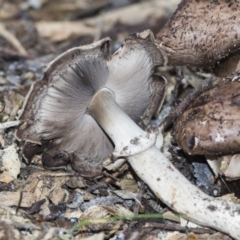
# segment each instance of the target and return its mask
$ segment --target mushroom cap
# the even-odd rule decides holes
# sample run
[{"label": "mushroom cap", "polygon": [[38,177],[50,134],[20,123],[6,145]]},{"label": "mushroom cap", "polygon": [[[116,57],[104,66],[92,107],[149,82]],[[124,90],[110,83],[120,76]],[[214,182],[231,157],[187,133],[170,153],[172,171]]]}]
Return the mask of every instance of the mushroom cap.
[{"label": "mushroom cap", "polygon": [[240,27],[240,1],[229,1],[223,0],[213,1],[203,0],[199,1],[191,0],[183,0],[179,5],[176,11],[170,20],[158,34],[157,37],[157,41],[163,51],[167,55],[169,65],[186,65],[211,68],[220,60],[226,57],[240,47]]},{"label": "mushroom cap", "polygon": [[109,45],[110,39],[106,38],[87,46],[77,47],[67,51],[51,62],[45,72],[43,79],[36,81],[32,86],[25,100],[22,113],[19,118],[24,122],[19,128],[16,133],[17,139],[24,139],[29,142],[47,145],[42,157],[43,165],[48,168],[59,168],[71,161],[74,170],[87,177],[92,177],[100,174],[102,168],[101,164],[111,153],[114,147],[112,142],[95,121],[88,112],[88,106],[95,93],[105,86],[114,92],[116,101],[125,112],[136,122],[140,122],[141,118],[154,96],[154,92],[151,86],[151,80],[156,66],[161,65],[163,61],[161,54],[157,51],[152,33],[149,30],[142,33],[131,35],[117,52],[111,56],[109,53]]},{"label": "mushroom cap", "polygon": [[[190,102],[187,108],[177,120],[174,127],[175,130],[174,135],[179,146],[186,152],[191,155],[225,155],[237,153],[240,153],[240,120],[239,122],[240,117],[239,113],[240,107],[240,98],[239,94],[240,88],[240,83],[237,81],[230,81],[235,78],[231,75],[230,80],[219,78],[219,84],[213,88],[200,94],[197,98]],[[238,73],[235,77],[239,77]]]}]

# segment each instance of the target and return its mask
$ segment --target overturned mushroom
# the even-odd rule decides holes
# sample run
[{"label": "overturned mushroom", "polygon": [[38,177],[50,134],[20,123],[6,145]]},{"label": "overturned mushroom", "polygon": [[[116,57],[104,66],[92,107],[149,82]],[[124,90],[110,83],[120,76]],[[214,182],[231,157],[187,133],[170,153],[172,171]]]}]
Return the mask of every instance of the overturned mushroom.
[{"label": "overturned mushroom", "polygon": [[[157,114],[158,108],[163,98],[159,93],[164,93],[163,89],[165,84],[165,80],[157,75],[153,76],[155,67],[162,64],[163,60],[161,54],[156,49],[153,36],[148,30],[139,35],[132,35],[125,42],[122,48],[111,57],[109,53],[109,38],[103,39],[93,44],[81,47],[71,49],[50,63],[44,75],[43,79],[38,81],[33,84],[24,103],[24,108],[19,120],[24,122],[16,132],[17,138],[26,140],[31,152],[24,156],[34,156],[32,151],[40,149],[39,144],[46,147],[42,157],[43,164],[46,168],[53,169],[61,168],[70,162],[76,171],[87,177],[93,177],[101,174],[102,166],[102,162],[112,153],[114,146],[112,142],[95,121],[89,113],[89,106],[97,93],[103,88],[113,92],[116,100],[123,110],[136,122],[140,122],[142,116],[146,122],[152,115]],[[123,121],[116,129],[121,134],[121,126],[125,124]],[[159,92],[155,91],[159,88],[161,88]],[[95,102],[96,107],[99,104]]]},{"label": "overturned mushroom", "polygon": [[213,67],[222,59],[233,53],[240,48],[240,31],[239,27],[240,23],[240,1],[225,0],[211,1],[204,0],[200,1],[190,0],[183,0],[177,9],[174,15],[159,33],[157,36],[157,41],[163,53],[165,53],[166,62],[170,65],[186,65],[202,67]]}]

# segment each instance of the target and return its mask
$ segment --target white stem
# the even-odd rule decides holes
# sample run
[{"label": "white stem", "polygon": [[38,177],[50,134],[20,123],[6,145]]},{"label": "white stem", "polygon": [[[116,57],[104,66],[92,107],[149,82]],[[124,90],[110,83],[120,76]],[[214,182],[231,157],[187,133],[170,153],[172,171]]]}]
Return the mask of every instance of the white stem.
[{"label": "white stem", "polygon": [[137,126],[129,117],[119,106],[115,101],[113,92],[109,88],[104,88],[97,92],[88,107],[89,112],[92,116],[103,129],[112,140],[115,145],[114,155],[126,156],[138,153],[143,151],[154,145],[157,139],[157,135],[147,133]]},{"label": "white stem", "polygon": [[137,175],[149,186],[159,199],[160,199],[167,205],[188,219],[203,226],[207,226],[225,233],[236,239],[240,239],[240,205],[235,203],[213,198],[213,197],[207,195],[189,182],[172,164],[155,146],[146,151],[128,158],[128,161],[131,165]]},{"label": "white stem", "polygon": [[[199,224],[213,228],[226,233],[236,239],[240,239],[240,205],[230,202],[213,198],[203,193],[195,186],[190,183],[172,164],[159,150],[155,145],[149,144],[147,150],[135,153],[127,158],[132,167],[136,173],[152,190],[163,202],[173,209],[187,218]],[[115,102],[112,93],[108,90],[103,90],[89,106],[89,111],[98,123],[111,138],[116,146],[128,147],[124,144],[131,142],[131,139],[141,136],[147,136],[147,134],[134,123],[121,109]]]}]

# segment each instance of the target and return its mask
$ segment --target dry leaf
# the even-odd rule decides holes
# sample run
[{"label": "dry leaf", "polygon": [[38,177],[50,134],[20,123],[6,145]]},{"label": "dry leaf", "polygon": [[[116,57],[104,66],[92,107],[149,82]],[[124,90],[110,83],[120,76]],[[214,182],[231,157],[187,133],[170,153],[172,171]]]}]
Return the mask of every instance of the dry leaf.
[{"label": "dry leaf", "polygon": [[134,213],[122,205],[118,204],[115,205],[111,208],[115,211],[115,215],[120,216],[132,216]]},{"label": "dry leaf", "polygon": [[1,3],[0,14],[0,19],[3,20],[11,19],[17,16],[18,12],[18,9],[16,5],[14,4],[12,4],[8,2],[3,1],[5,2],[3,3]]},{"label": "dry leaf", "polygon": [[25,216],[25,212],[21,210],[18,211],[18,214],[16,214],[16,209],[10,208],[12,207],[7,207],[1,206],[0,209],[0,221],[13,222],[16,224],[17,223],[23,225],[27,225],[32,228],[40,229],[40,228],[34,225],[28,218],[24,217]]},{"label": "dry leaf", "polygon": [[[114,208],[110,207],[97,206],[93,206],[89,208],[80,216],[79,221],[88,220],[90,219],[95,220],[105,218],[107,218],[113,215],[116,215],[116,212]],[[100,231],[98,230],[104,229],[104,230],[108,229],[111,231],[116,231],[119,227],[119,223],[121,223],[121,221],[117,221],[103,220],[102,223],[99,223],[87,225],[88,228],[90,228],[95,231]]]},{"label": "dry leaf", "polygon": [[137,194],[132,192],[133,191],[121,190],[116,190],[114,191],[113,191],[116,195],[126,200],[127,199],[135,199],[137,198]]},{"label": "dry leaf", "polygon": [[86,187],[86,184],[84,180],[81,176],[74,176],[70,178],[66,183],[67,186],[71,188],[82,188]]},{"label": "dry leaf", "polygon": [[95,199],[94,198],[93,194],[90,193],[84,190],[80,189],[76,189],[76,193],[77,192],[83,196],[84,201],[87,201]]},{"label": "dry leaf", "polygon": [[0,181],[3,182],[8,183],[13,180],[17,178],[17,177],[20,172],[21,163],[19,157],[17,153],[16,146],[12,145],[2,150],[0,150],[1,159],[0,162],[0,173],[1,171],[0,177]]},{"label": "dry leaf", "polygon": [[64,189],[62,187],[70,178],[73,175],[71,174],[55,172],[33,172],[28,178],[26,183],[24,187],[24,191],[31,192],[34,194],[37,200],[38,201],[44,198],[48,198],[56,205],[63,201],[66,202],[68,198],[68,192]]},{"label": "dry leaf", "polygon": [[75,209],[73,210],[67,209],[64,214],[64,217],[69,219],[74,218],[80,218],[82,214],[82,211],[79,209]]},{"label": "dry leaf", "polygon": [[136,192],[138,191],[138,187],[137,183],[135,179],[121,178],[120,180],[116,182],[116,185],[120,187],[123,191],[124,190],[131,192]]},{"label": "dry leaf", "polygon": [[[149,23],[150,19],[154,22],[161,20],[169,16],[169,11],[173,11],[179,2],[179,0],[170,0],[166,2],[157,0],[153,0],[151,1],[138,3],[112,11],[105,13],[104,15],[100,20],[99,16],[90,18],[80,21],[63,21],[59,22],[55,21],[52,22],[48,21],[40,21],[36,23],[36,27],[41,35],[46,38],[52,42],[65,41],[65,40],[88,35],[95,36],[99,29],[99,22],[101,21],[102,28],[102,32],[107,32],[113,30],[115,25],[124,25],[129,26],[134,27],[132,26],[142,25],[144,21]],[[124,38],[127,36],[123,36],[123,40]],[[130,33],[128,31],[127,35]]]},{"label": "dry leaf", "polygon": [[[16,192],[2,191],[4,192],[0,192],[1,206],[18,206],[21,196],[21,192]],[[23,207],[31,207],[31,205],[37,201],[35,195],[29,192],[22,192],[22,198],[20,206]]]},{"label": "dry leaf", "polygon": [[120,167],[126,162],[126,159],[122,158],[117,159],[116,161],[112,162],[110,158],[107,158],[103,163],[103,167],[110,171],[115,171]]},{"label": "dry leaf", "polygon": [[89,237],[83,238],[81,236],[77,236],[76,235],[75,240],[104,240],[104,237],[105,235],[102,231],[101,233],[95,234]]}]

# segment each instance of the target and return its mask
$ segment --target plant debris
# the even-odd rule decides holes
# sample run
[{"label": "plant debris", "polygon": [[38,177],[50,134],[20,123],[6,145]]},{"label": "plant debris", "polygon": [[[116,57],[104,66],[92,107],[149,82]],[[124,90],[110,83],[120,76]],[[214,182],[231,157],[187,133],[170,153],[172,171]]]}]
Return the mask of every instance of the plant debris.
[{"label": "plant debris", "polygon": [[[115,56],[111,54],[119,49],[125,40],[133,33],[139,33],[149,28],[158,39],[153,48],[159,49],[162,57],[162,66],[154,69],[155,74],[151,80],[153,84],[148,87],[155,94],[154,99],[163,107],[158,115],[160,107],[155,104],[150,105],[141,117],[143,121],[140,125],[143,129],[153,132],[162,124],[166,130],[162,138],[157,139],[157,143],[164,155],[191,183],[196,185],[207,194],[216,197],[232,192],[220,200],[238,205],[240,201],[233,196],[240,197],[238,180],[230,182],[225,177],[229,177],[227,169],[228,164],[223,165],[218,169],[219,179],[210,168],[205,158],[190,157],[179,148],[171,134],[173,124],[181,120],[182,113],[192,105],[195,98],[202,99],[205,90],[216,89],[216,85],[209,84],[216,74],[219,79],[239,69],[239,43],[235,36],[234,47],[229,46],[231,41],[225,41],[224,50],[211,53],[208,46],[194,47],[205,41],[198,42],[203,23],[192,25],[199,17],[187,12],[180,14],[181,9],[187,8],[192,9],[193,1],[184,1],[177,7],[181,0],[161,1],[157,0],[143,1],[133,0],[109,1],[67,0],[53,1],[48,0],[14,1],[0,0],[0,172],[0,195],[1,199],[0,212],[0,238],[9,239],[82,239],[91,240],[116,239],[155,239],[164,240],[187,239],[219,239],[230,240],[230,237],[210,228],[193,227],[187,223],[181,226],[180,222],[182,217],[165,205],[148,186],[142,183],[124,157],[116,159],[108,157],[113,148],[113,142],[108,138],[111,148],[106,159],[98,159],[97,166],[102,174],[94,174],[94,168],[88,168],[92,175],[90,179],[75,172],[70,165],[51,171],[44,168],[41,161],[43,149],[55,143],[56,138],[33,142],[23,142],[16,139],[15,133],[24,122],[19,117],[24,106],[24,101],[32,84],[43,78],[48,65],[61,54],[69,49],[89,44],[110,37],[112,41],[106,62],[110,62]],[[221,0],[219,7],[213,0],[208,6],[217,17],[210,29],[213,33],[217,29],[222,33],[207,41],[216,41],[211,47],[220,46],[222,37],[232,24],[232,30],[226,39],[231,38],[239,21],[238,8],[234,9],[238,2],[230,4],[229,9],[220,11],[221,4],[227,2]],[[235,14],[227,20],[228,25],[222,27],[221,32],[215,25],[221,26],[221,16],[227,17],[230,12]],[[197,36],[192,45],[187,44],[191,39],[188,34],[189,29]],[[200,14],[206,7],[203,0],[195,11]],[[176,50],[181,44],[181,36],[184,36],[186,48]],[[143,146],[137,137],[130,143],[134,146]],[[212,213],[216,210],[212,202],[207,210]],[[234,81],[229,86],[238,86],[238,80],[235,75]],[[182,18],[184,24],[183,28],[176,28]],[[179,12],[173,14],[173,18],[167,25],[166,23],[177,8]],[[179,188],[179,192],[185,195],[186,189]],[[176,67],[180,65],[192,65],[193,67]],[[127,69],[123,67],[121,71],[125,74]],[[196,53],[189,55],[193,48]],[[162,81],[162,85],[158,86],[157,81]],[[138,88],[144,89],[140,82]],[[138,123],[141,118],[135,116]],[[202,84],[202,79],[209,79]],[[130,115],[134,110],[128,109]],[[143,161],[148,161],[147,156]],[[208,55],[208,61],[204,58]],[[146,104],[146,100],[140,107]],[[164,119],[170,113],[169,118]]]}]

